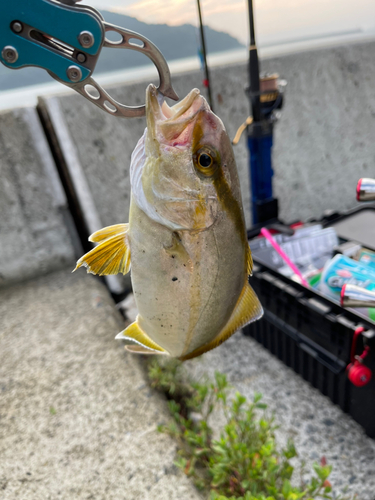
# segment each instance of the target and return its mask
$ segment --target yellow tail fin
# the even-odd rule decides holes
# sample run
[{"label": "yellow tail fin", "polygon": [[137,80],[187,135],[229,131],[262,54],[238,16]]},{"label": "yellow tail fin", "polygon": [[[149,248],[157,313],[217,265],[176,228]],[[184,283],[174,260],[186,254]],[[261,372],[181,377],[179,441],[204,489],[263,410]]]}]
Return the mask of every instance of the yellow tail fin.
[{"label": "yellow tail fin", "polygon": [[130,269],[131,259],[128,238],[128,224],[118,224],[120,225],[111,226],[104,228],[90,236],[89,240],[95,242],[100,242],[96,247],[78,260],[75,271],[84,265],[89,273],[101,275],[119,274],[117,273],[127,274]]}]

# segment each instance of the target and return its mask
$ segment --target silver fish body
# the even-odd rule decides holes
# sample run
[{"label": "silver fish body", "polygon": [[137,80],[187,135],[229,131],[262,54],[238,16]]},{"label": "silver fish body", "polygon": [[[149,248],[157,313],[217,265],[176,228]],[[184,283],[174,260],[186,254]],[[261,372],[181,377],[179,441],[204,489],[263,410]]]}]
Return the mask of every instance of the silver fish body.
[{"label": "silver fish body", "polygon": [[[182,101],[172,108],[160,103],[155,87],[149,86],[146,95],[147,128],[133,154],[130,174],[132,191],[129,224],[105,229],[93,235],[92,240],[101,243],[78,262],[77,268],[85,264],[90,272],[125,272],[129,269],[131,255],[131,276],[134,294],[139,313],[136,323],[117,336],[139,344],[136,348],[128,347],[135,352],[157,352],[183,359],[194,357],[217,346],[244,325],[261,317],[262,308],[248,281],[252,263],[250,250],[247,241],[238,174],[230,141],[221,120],[210,110],[204,98],[195,89]],[[122,251],[126,256],[119,260]]]}]

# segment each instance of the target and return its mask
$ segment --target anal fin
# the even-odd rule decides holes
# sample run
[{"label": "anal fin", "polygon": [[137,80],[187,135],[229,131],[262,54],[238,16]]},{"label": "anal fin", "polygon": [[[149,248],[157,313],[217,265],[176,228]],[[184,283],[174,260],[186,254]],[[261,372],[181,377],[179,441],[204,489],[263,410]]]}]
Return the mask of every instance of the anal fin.
[{"label": "anal fin", "polygon": [[[115,337],[116,339],[129,340],[138,344],[134,347],[141,347],[148,351],[153,351],[156,353],[163,353],[167,354],[167,352],[157,344],[153,341],[150,338],[140,327],[138,323],[138,316],[136,321],[127,327],[125,330],[121,332]],[[132,347],[134,346],[125,346],[128,347]]]},{"label": "anal fin", "polygon": [[150,349],[144,347],[140,345],[135,344],[131,345],[126,345],[124,349],[133,354],[152,355],[164,355],[168,354],[165,351],[163,352]]},{"label": "anal fin", "polygon": [[120,224],[115,226],[111,226],[104,228],[90,236],[90,241],[96,242],[100,242],[97,246],[78,260],[76,267],[74,271],[83,266],[87,267],[88,272],[102,276],[121,273],[126,274],[130,271],[131,258],[128,237],[127,233],[129,228],[128,224]]},{"label": "anal fin", "polygon": [[202,354],[219,346],[229,338],[237,331],[248,324],[261,318],[263,314],[263,309],[256,294],[247,281],[246,281],[245,285],[229,320],[223,329],[215,339],[208,343],[196,349],[192,352],[180,358],[183,361],[202,355]]}]

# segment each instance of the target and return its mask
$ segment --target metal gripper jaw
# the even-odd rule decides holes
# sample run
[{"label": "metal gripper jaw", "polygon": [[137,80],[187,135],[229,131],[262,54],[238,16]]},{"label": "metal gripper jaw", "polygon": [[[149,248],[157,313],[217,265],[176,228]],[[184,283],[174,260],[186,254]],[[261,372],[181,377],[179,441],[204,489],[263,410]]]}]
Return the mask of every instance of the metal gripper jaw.
[{"label": "metal gripper jaw", "polygon": [[[171,77],[168,65],[164,57],[157,47],[149,40],[145,37],[135,32],[104,22],[105,32],[115,32],[121,37],[120,41],[114,42],[105,37],[104,47],[119,49],[128,49],[140,52],[144,54],[153,62],[157,69],[159,76],[160,82],[158,90],[162,95],[173,100],[178,100],[178,96],[173,89],[171,82]],[[127,106],[116,101],[91,77],[85,81],[72,85],[75,90],[98,106],[111,114],[126,117],[132,117],[143,116],[145,113],[145,105],[134,107]]]},{"label": "metal gripper jaw", "polygon": [[[44,68],[54,79],[75,90],[91,102],[113,116],[122,117],[137,117],[145,114],[145,106],[130,106],[117,102],[94,80],[92,76],[103,47],[134,50],[142,53],[152,60],[158,71],[160,82],[158,91],[166,97],[179,100],[172,87],[170,72],[165,58],[156,46],[148,39],[137,33],[106,23],[100,13],[90,6],[78,4],[81,0],[17,0],[17,2],[0,2],[0,61],[9,68],[18,69],[29,66]],[[111,41],[105,36],[109,32],[116,32],[119,38],[116,42]]]}]

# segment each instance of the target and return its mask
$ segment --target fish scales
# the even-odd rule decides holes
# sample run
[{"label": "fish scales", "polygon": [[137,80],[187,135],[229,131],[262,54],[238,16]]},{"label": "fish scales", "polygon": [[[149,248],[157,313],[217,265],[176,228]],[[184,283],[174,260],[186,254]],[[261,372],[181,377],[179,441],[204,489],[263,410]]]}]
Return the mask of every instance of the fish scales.
[{"label": "fish scales", "polygon": [[[238,261],[244,261],[244,250],[239,238],[229,236],[232,244],[228,244],[226,226],[231,225],[231,220],[223,218],[221,227],[215,227],[200,234],[193,234],[182,232],[178,235],[164,227],[162,229],[132,202],[130,213],[130,224],[131,228],[130,243],[132,258],[132,283],[139,314],[139,326],[146,332],[153,332],[153,340],[173,356],[179,357],[209,341],[221,330],[228,320],[244,285],[244,271],[236,265]],[[203,265],[210,254],[210,266]],[[225,232],[225,239],[220,235]]]},{"label": "fish scales", "polygon": [[[78,261],[77,268],[84,264],[90,272],[105,274],[106,262],[111,273],[128,271],[131,263],[131,276],[134,295],[139,312],[136,322],[116,337],[129,341],[128,350],[139,353],[154,352],[184,359],[196,356],[219,345],[242,326],[262,316],[261,305],[248,283],[248,275],[251,270],[251,254],[248,246],[237,170],[231,144],[222,122],[209,108],[204,99],[196,88],[182,101],[171,108],[161,101],[154,86],[149,86],[146,93],[147,129],[133,152],[130,172],[132,191],[129,224],[114,226],[95,233],[93,241],[105,240]],[[119,250],[119,241],[124,243]]]}]

